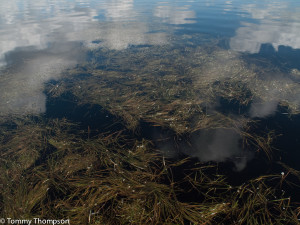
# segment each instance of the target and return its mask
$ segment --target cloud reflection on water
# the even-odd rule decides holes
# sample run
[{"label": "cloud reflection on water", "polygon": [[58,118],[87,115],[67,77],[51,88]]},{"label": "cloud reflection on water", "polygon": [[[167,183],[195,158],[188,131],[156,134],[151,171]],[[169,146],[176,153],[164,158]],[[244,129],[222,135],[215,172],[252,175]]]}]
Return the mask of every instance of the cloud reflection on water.
[{"label": "cloud reflection on water", "polygon": [[167,23],[179,25],[180,24],[191,24],[196,22],[195,20],[191,20],[196,18],[196,16],[195,11],[194,11],[190,9],[191,5],[180,6],[182,7],[165,4],[159,3],[161,4],[157,6],[154,11],[154,16],[161,18],[163,22],[167,22]]},{"label": "cloud reflection on water", "polygon": [[104,16],[108,19],[112,20],[113,21],[124,21],[124,19],[134,18],[137,14],[137,12],[135,12],[133,8],[134,6],[134,0],[106,0],[102,5],[102,6],[105,11]]},{"label": "cloud reflection on water", "polygon": [[268,43],[272,45],[277,52],[280,45],[292,47],[294,49],[300,49],[300,8],[293,8],[293,12],[288,6],[287,3],[271,3],[262,9],[261,9],[259,5],[251,4],[246,5],[242,7],[244,11],[248,12],[251,16],[251,18],[258,20],[258,23],[254,23],[246,22],[241,23],[242,27],[238,28],[235,36],[231,38],[230,43],[230,49],[242,52],[257,53],[260,51],[262,44]]},{"label": "cloud reflection on water", "polygon": [[[290,6],[288,2],[268,2],[268,4],[248,4],[241,6],[242,10],[250,15],[250,18],[255,19],[255,22],[242,22],[241,27],[236,30],[236,34],[230,40],[230,48],[235,51],[249,53],[251,54],[260,53],[263,45],[272,45],[275,54],[280,53],[280,47],[285,46],[285,49],[290,46],[291,50],[300,49],[300,8]],[[260,84],[249,86],[253,92],[265,93],[260,99],[255,99],[251,106],[250,113],[251,117],[264,117],[274,114],[277,109],[278,104],[283,101],[287,101],[291,103],[299,110],[300,98],[297,90],[299,85],[282,72],[279,74],[274,70],[263,76],[267,76],[267,80],[263,81],[264,85]]]},{"label": "cloud reflection on water", "polygon": [[[62,71],[75,65],[80,62],[85,53],[84,48],[89,49],[97,47],[105,47],[111,49],[120,50],[125,49],[131,45],[152,44],[163,44],[167,42],[167,37],[165,33],[161,32],[151,33],[147,23],[145,22],[125,22],[129,17],[133,17],[136,13],[133,8],[133,0],[118,0],[102,2],[91,8],[92,1],[53,1],[49,3],[48,1],[16,1],[9,1],[5,6],[0,8],[0,37],[1,41],[0,50],[0,67],[2,67],[0,96],[2,101],[0,103],[0,114],[3,115],[14,113],[41,113],[45,112],[46,97],[44,96],[43,89],[44,82],[54,79],[58,79]],[[24,59],[17,64],[18,69],[14,69],[15,65],[15,58],[10,55],[19,55],[13,53],[22,53]],[[105,16],[104,20],[111,22],[99,22],[98,16]],[[5,71],[4,67],[8,66],[13,67],[12,72]],[[94,43],[95,40],[99,40],[99,44]],[[58,42],[59,48],[56,47]]]},{"label": "cloud reflection on water", "polygon": [[228,160],[233,162],[237,171],[242,171],[246,167],[247,163],[253,156],[249,151],[242,150],[239,143],[241,140],[241,136],[236,131],[228,129],[223,129],[222,128],[218,129],[204,130],[200,133],[191,138],[191,143],[193,143],[195,148],[200,150],[190,154],[194,157],[198,157],[200,161],[206,162],[210,161],[221,162],[228,161]]}]

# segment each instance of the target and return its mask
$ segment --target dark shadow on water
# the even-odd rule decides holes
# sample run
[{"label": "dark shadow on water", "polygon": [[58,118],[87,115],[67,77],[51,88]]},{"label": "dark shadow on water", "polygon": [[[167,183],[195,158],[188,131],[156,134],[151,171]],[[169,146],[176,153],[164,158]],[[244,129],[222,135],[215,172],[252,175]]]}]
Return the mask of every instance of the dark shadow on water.
[{"label": "dark shadow on water", "polygon": [[223,97],[220,97],[219,100],[219,106],[216,107],[216,110],[226,115],[232,114],[235,115],[239,115],[247,113],[250,110],[251,104],[245,105],[241,104],[241,102],[235,99],[231,100],[228,99]]},{"label": "dark shadow on water", "polygon": [[275,115],[260,120],[259,125],[256,129],[258,133],[260,130],[263,131],[266,129],[275,131],[277,136],[274,141],[273,145],[275,149],[274,154],[275,159],[283,162],[291,167],[295,169],[300,170],[299,157],[300,159],[300,115],[289,115],[287,109],[279,106],[276,111]]},{"label": "dark shadow on water", "polygon": [[263,44],[258,55],[261,56],[265,57],[270,58],[275,65],[281,65],[288,69],[295,68],[300,69],[300,63],[299,65],[300,59],[300,49],[294,49],[290,47],[286,46],[279,46],[277,51],[274,49],[272,45],[268,44]]},{"label": "dark shadow on water", "polygon": [[58,118],[60,119],[65,118],[70,121],[78,124],[79,128],[83,130],[87,130],[89,137],[105,132],[109,132],[113,133],[121,130],[125,130],[125,126],[121,123],[120,119],[110,113],[99,105],[85,104],[78,104],[75,96],[71,93],[65,93],[58,98],[48,98],[46,104],[47,110],[45,114],[46,118]]},{"label": "dark shadow on water", "polygon": [[254,54],[244,54],[243,57],[244,58],[246,62],[252,62],[252,61],[259,66],[266,67],[270,67],[270,62],[272,65],[272,67],[276,67],[280,69],[282,71],[286,73],[290,72],[291,69],[296,69],[300,70],[300,49],[294,49],[290,47],[286,46],[279,46],[277,51],[271,44],[262,44],[259,52]]}]

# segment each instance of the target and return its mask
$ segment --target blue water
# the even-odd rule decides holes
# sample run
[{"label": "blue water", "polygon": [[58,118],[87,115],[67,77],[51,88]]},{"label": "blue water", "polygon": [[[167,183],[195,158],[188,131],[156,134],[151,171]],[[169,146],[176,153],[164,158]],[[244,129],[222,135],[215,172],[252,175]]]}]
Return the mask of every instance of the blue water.
[{"label": "blue water", "polygon": [[[235,51],[251,53],[259,53],[263,44],[270,44],[276,52],[280,46],[290,47],[295,50],[300,48],[299,32],[300,28],[299,17],[300,3],[296,1],[174,1],[136,1],[132,0],[106,1],[23,1],[12,0],[8,2],[1,0],[0,23],[0,38],[1,42],[0,57],[2,67],[8,64],[9,53],[26,48],[41,50],[49,49],[55,42],[79,42],[88,47],[95,40],[101,39],[107,42],[105,46],[114,49],[123,49],[131,45],[140,44],[146,44],[169,43],[175,34],[187,34],[204,33],[228,39],[229,48]],[[154,32],[158,29],[161,36],[154,40],[148,37],[150,32]],[[114,44],[108,43],[108,39],[114,39]]]}]

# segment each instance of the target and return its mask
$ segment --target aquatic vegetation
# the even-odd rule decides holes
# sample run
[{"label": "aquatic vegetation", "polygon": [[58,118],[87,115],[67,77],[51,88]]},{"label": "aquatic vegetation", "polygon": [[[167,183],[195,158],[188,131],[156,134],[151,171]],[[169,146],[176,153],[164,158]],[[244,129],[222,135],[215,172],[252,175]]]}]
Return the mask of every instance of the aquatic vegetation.
[{"label": "aquatic vegetation", "polygon": [[[24,118],[10,122],[11,129],[1,133],[1,160],[7,162],[1,166],[1,184],[0,197],[1,201],[0,216],[30,218],[37,217],[50,218],[69,218],[72,224],[138,224],[142,223],[153,224],[184,224],[189,222],[196,224],[220,224],[224,223],[235,224],[297,224],[296,209],[291,197],[277,194],[285,180],[282,175],[262,176],[238,186],[232,186],[226,181],[226,177],[218,172],[218,165],[196,162],[188,158],[177,160],[166,159],[162,154],[158,152],[150,141],[143,139],[139,141],[125,136],[121,132],[111,133],[101,133],[92,137],[81,135],[88,131],[80,130],[78,126],[67,121],[55,119],[43,120],[39,118]],[[27,158],[20,157],[21,153],[31,156]],[[276,185],[268,185],[269,181]],[[18,140],[22,139],[22,146]]]},{"label": "aquatic vegetation", "polygon": [[[293,93],[299,90],[298,84],[284,88],[281,92],[269,94],[261,93],[267,88],[274,90],[274,82],[278,85],[282,85],[282,81],[274,79],[263,79],[257,71],[264,71],[253,62],[249,64],[242,60],[239,54],[224,50],[210,43],[206,45],[197,45],[197,38],[187,47],[176,43],[176,47],[169,45],[157,47],[134,47],[121,51],[112,51],[102,48],[90,52],[91,61],[65,72],[64,79],[46,84],[46,92],[51,99],[65,99],[65,101],[80,105],[99,105],[111,114],[120,119],[127,129],[139,133],[142,128],[142,122],[173,131],[177,136],[195,136],[209,130],[216,130],[214,134],[210,135],[212,139],[219,139],[210,143],[219,142],[217,147],[222,146],[222,141],[227,138],[219,134],[218,129],[225,129],[237,136],[232,143],[225,144],[230,148],[235,145],[233,150],[229,149],[219,161],[235,156],[240,152],[250,148],[256,151],[264,151],[271,159],[271,138],[277,135],[268,130],[265,134],[254,134],[250,129],[257,117],[266,116],[276,110],[279,104],[286,106],[290,113],[295,113],[294,102],[282,97],[286,96],[291,97]],[[266,68],[265,73],[269,74],[274,72],[281,73],[278,69]],[[195,149],[201,151],[198,142],[194,141],[192,145]],[[238,166],[241,170],[245,166],[245,162]],[[206,157],[211,161],[217,158]],[[219,153],[227,150],[217,149]],[[200,154],[188,154],[196,157]]]},{"label": "aquatic vegetation", "polygon": [[123,119],[127,127],[133,130],[137,129],[141,120],[151,122],[158,126],[168,127],[179,134],[188,133],[201,129],[221,127],[231,128],[237,121],[270,115],[276,111],[278,104],[287,106],[291,113],[297,113],[299,106],[298,98],[299,84],[293,81],[276,68],[263,68],[254,62],[247,62],[242,60],[239,54],[209,45],[188,47],[180,46],[140,47],[135,47],[119,52],[102,49],[91,51],[92,58],[91,62],[69,71],[65,74],[65,79],[57,83],[49,84],[47,94],[53,97],[58,97],[65,93],[71,93],[81,105],[87,103],[100,105],[113,114]]},{"label": "aquatic vegetation", "polygon": [[[297,40],[298,8],[291,4],[246,4],[228,1],[224,2],[147,2],[144,9],[144,4],[122,1],[63,1],[59,3],[40,2],[36,5],[32,2],[6,4],[4,17],[0,16],[0,35],[4,42],[0,50],[0,218],[25,218],[70,219],[71,224],[289,224],[299,224],[300,213],[299,200],[300,172],[296,168],[289,168],[294,162],[288,162],[287,158],[298,158],[298,137],[300,121],[300,96],[299,45]],[[253,36],[258,30],[262,35]]]},{"label": "aquatic vegetation", "polygon": [[[196,47],[174,48],[170,46],[133,48],[119,52],[102,49],[94,50],[92,60],[71,70],[66,71],[63,79],[46,83],[46,93],[51,104],[60,101],[60,104],[68,103],[72,110],[78,107],[90,120],[86,123],[79,121],[72,123],[72,114],[56,114],[59,118],[43,116],[1,118],[1,167],[0,216],[10,216],[60,218],[68,218],[75,224],[260,224],[298,224],[298,211],[292,198],[280,192],[282,184],[290,181],[281,175],[265,175],[250,179],[240,185],[232,185],[216,164],[207,161],[221,161],[234,156],[243,159],[235,167],[243,169],[248,152],[258,154],[263,151],[268,158],[272,158],[272,141],[278,134],[268,130],[255,133],[256,117],[267,115],[279,104],[286,106],[290,113],[297,113],[298,105],[290,99],[291,93],[297,92],[297,84],[284,83],[288,88],[270,95],[262,95],[262,88],[280,88],[281,82],[270,79],[262,80],[255,71],[256,65],[244,63],[235,53],[206,45]],[[163,136],[153,139],[140,136],[143,131],[143,124],[167,130],[171,135],[167,137]],[[180,150],[193,157],[199,157],[200,162],[186,156],[177,158],[167,158],[163,151],[164,139],[173,140],[165,145],[172,151]],[[108,131],[100,125],[103,118],[119,118],[113,122],[122,124]],[[224,154],[216,158],[202,157],[207,149],[212,154]],[[97,114],[93,117],[85,106],[105,112]],[[100,127],[91,127],[96,120]],[[129,60],[128,54],[136,56]]]},{"label": "aquatic vegetation", "polygon": [[[241,154],[241,158],[247,158],[247,154],[242,151],[264,152],[268,158],[272,158],[272,140],[278,135],[272,131],[253,132],[258,117],[268,115],[279,104],[288,107],[291,113],[297,113],[298,103],[291,102],[290,95],[298,90],[296,83],[292,86],[280,81],[269,79],[262,79],[258,73],[258,65],[246,63],[235,53],[206,45],[180,48],[170,46],[133,48],[120,52],[108,51],[104,49],[94,50],[91,62],[66,72],[64,79],[47,85],[47,93],[53,99],[64,98],[77,104],[92,104],[99,105],[120,119],[127,129],[139,134],[142,122],[174,132],[174,140],[171,150],[189,148],[184,153],[193,156],[199,155],[196,151],[204,152],[204,148],[214,145],[214,141],[203,144],[197,140],[199,135],[206,134],[207,139],[213,139],[215,135],[219,135],[221,130],[228,134],[232,133],[234,143],[225,143],[227,148],[239,148],[243,151],[227,150],[236,154]],[[146,170],[148,161],[161,166],[149,171],[157,171],[147,179],[131,180],[130,176],[139,177],[140,171],[125,171],[118,155],[107,161],[105,168],[110,166],[112,171],[107,173],[113,177],[101,176],[101,181],[85,180],[81,175],[76,178],[77,185],[82,188],[67,201],[69,206],[74,209],[73,200],[78,207],[73,214],[91,222],[110,223],[176,223],[192,222],[197,223],[261,224],[296,223],[297,217],[290,207],[290,202],[286,197],[276,198],[276,188],[265,184],[272,177],[260,177],[237,187],[232,187],[226,182],[226,178],[219,175],[217,171],[205,171],[207,164],[202,162],[199,168],[187,169],[193,174],[186,174],[176,181],[171,179],[175,166],[168,165],[161,155],[151,156],[151,160],[142,154],[145,159],[133,169]],[[186,202],[187,196],[180,198],[186,190],[199,195],[198,202]],[[278,89],[283,84],[289,87],[270,95],[263,93],[267,89]],[[76,197],[83,193],[87,202],[92,203],[87,205]],[[280,70],[267,68],[264,73],[280,73]],[[159,190],[158,194],[151,191],[156,184]],[[225,158],[231,156],[218,152],[213,152],[211,154],[223,154]],[[245,162],[241,161],[237,168],[244,167]],[[154,186],[148,189],[142,181]],[[184,145],[178,141],[183,139],[187,143]],[[115,174],[121,171],[122,179]],[[81,156],[70,155],[76,159]],[[127,181],[125,185],[119,179]],[[271,107],[264,103],[272,103]],[[199,154],[200,161],[204,157]],[[103,192],[111,194],[103,196]],[[166,201],[169,197],[173,202]],[[222,146],[222,140],[217,145]],[[103,212],[108,216],[103,218]],[[283,208],[291,210],[285,212]],[[291,213],[288,217],[286,213]],[[87,184],[90,188],[86,189]]]}]

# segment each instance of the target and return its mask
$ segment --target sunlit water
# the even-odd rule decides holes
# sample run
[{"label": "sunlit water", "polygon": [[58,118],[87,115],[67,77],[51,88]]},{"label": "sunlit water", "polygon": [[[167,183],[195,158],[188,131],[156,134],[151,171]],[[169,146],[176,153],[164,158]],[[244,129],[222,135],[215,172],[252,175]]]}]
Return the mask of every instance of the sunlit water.
[{"label": "sunlit water", "polygon": [[[232,70],[241,59],[255,61],[263,67],[278,68],[279,74],[263,72],[264,79],[269,81],[269,86],[261,86],[249,85],[250,91],[262,93],[263,102],[253,102],[247,111],[249,118],[265,118],[273,115],[279,121],[283,118],[277,116],[289,114],[277,111],[279,102],[288,102],[295,112],[299,110],[300,100],[300,32],[300,1],[242,1],[238,0],[228,1],[215,0],[197,1],[192,0],[182,1],[171,1],[103,0],[97,1],[89,0],[39,0],[13,0],[7,1],[1,0],[0,15],[0,112],[1,116],[47,113],[47,97],[44,90],[46,82],[60,79],[64,71],[94,60],[90,52],[99,49],[123,53],[137,46],[144,46],[148,48],[171,46],[175,49],[177,45],[190,47],[205,45],[216,47],[226,52],[226,57],[231,54],[231,58],[224,58],[221,53],[215,64],[204,66],[206,72],[212,76],[229,77]],[[236,155],[239,151],[237,147],[239,140],[238,136],[220,130],[212,134],[205,133],[196,138],[196,147],[206,146],[206,149],[191,155],[199,157],[203,161],[223,161]],[[299,146],[298,136],[294,134],[300,130],[297,126],[292,128],[288,127],[282,128],[282,132],[289,132],[290,139],[285,137],[284,141],[296,152],[295,146]],[[243,169],[245,162],[236,162],[237,169]],[[273,119],[270,123],[265,125],[277,129]],[[288,87],[292,87],[292,93],[284,89]],[[215,140],[205,144],[207,138]],[[294,151],[292,156],[299,156]],[[294,159],[293,164],[298,164]]]}]

